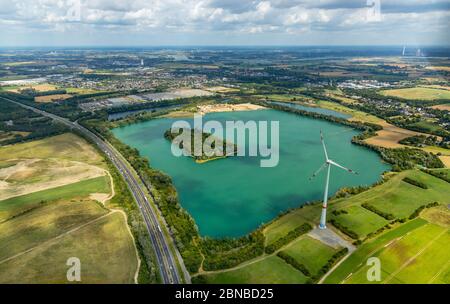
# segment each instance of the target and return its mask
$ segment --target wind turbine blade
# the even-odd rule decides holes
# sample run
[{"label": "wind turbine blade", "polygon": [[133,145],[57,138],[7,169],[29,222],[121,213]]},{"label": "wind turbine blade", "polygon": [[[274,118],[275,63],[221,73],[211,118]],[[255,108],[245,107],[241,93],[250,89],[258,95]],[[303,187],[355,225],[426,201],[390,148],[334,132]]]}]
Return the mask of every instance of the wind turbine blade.
[{"label": "wind turbine blade", "polygon": [[323,147],[327,162],[329,160],[328,155],[325,144],[322,131],[320,132],[321,136],[321,140]]},{"label": "wind turbine blade", "polygon": [[353,169],[349,169],[331,160],[329,160],[329,163],[348,172],[354,174],[358,175],[358,173],[357,172],[352,170]]},{"label": "wind turbine blade", "polygon": [[311,180],[317,176],[317,175],[329,164],[325,163],[309,178]]}]

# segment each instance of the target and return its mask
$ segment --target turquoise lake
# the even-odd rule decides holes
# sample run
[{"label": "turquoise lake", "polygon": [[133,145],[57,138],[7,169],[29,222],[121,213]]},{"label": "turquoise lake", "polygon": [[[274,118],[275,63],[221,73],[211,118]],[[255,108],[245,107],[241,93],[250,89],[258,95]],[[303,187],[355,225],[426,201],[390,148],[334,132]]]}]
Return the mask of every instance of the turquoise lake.
[{"label": "turquoise lake", "polygon": [[[151,166],[170,175],[178,191],[181,204],[194,218],[202,236],[217,237],[237,237],[245,235],[261,225],[270,221],[281,212],[300,206],[308,201],[321,200],[323,196],[325,174],[321,174],[315,180],[309,181],[310,177],[325,161],[320,139],[320,130],[323,131],[330,158],[341,164],[359,172],[359,175],[353,175],[332,167],[330,187],[330,196],[344,186],[370,185],[378,181],[383,172],[390,169],[389,165],[382,162],[378,154],[368,149],[352,144],[351,139],[359,132],[348,127],[321,120],[310,118],[275,110],[257,110],[259,111],[213,113],[204,116],[203,120],[231,121],[279,121],[280,129],[280,156],[278,166],[271,168],[261,168],[259,157],[232,157],[199,164],[189,157],[174,157],[171,152],[171,143],[163,135],[177,119],[162,118],[114,129],[115,136],[128,145],[137,149],[150,160]],[[255,144],[255,139],[250,139],[246,145]],[[180,119],[188,121],[192,119]]]}]

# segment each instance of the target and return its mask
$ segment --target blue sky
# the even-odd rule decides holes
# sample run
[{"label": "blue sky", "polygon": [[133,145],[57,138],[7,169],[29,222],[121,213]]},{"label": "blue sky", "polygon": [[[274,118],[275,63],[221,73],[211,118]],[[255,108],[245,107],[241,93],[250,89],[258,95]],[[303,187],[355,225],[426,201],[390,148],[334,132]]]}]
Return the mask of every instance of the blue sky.
[{"label": "blue sky", "polygon": [[449,25],[450,21],[450,0],[264,0],[80,0],[0,0],[0,46],[79,46],[83,45],[104,46],[201,45],[429,45],[433,44],[450,45]]}]

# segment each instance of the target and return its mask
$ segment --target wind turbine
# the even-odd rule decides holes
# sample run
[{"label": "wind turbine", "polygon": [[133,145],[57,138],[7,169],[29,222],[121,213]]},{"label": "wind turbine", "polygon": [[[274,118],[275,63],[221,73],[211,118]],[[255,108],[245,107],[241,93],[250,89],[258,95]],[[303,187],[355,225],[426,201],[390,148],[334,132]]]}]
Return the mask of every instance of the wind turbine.
[{"label": "wind turbine", "polygon": [[326,160],[324,164],[316,171],[310,179],[310,180],[317,176],[322,170],[326,168],[327,170],[327,174],[325,187],[323,204],[320,222],[319,228],[322,229],[326,229],[326,217],[327,213],[328,195],[329,184],[330,176],[331,166],[335,166],[350,173],[354,174],[358,174],[358,173],[339,164],[328,158],[328,155],[324,140],[322,130],[321,132],[321,140]]}]

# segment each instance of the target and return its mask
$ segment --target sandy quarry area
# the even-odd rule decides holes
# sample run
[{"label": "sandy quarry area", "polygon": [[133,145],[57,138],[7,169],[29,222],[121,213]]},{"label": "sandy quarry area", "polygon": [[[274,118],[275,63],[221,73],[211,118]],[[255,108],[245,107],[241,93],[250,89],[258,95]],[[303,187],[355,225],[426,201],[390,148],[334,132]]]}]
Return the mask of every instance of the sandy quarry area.
[{"label": "sandy quarry area", "polygon": [[198,113],[202,115],[209,113],[222,112],[243,111],[248,111],[266,109],[265,107],[249,103],[245,103],[243,104],[222,104],[204,105],[198,106]]},{"label": "sandy quarry area", "polygon": [[57,160],[27,159],[22,160],[17,160],[16,164],[6,168],[0,169],[0,200],[4,200],[9,198],[66,185],[93,178],[105,175],[105,171],[101,168],[83,163],[71,161]]}]

